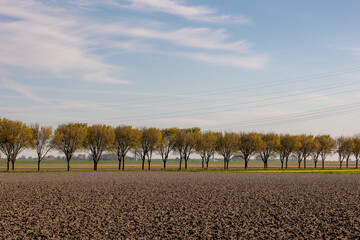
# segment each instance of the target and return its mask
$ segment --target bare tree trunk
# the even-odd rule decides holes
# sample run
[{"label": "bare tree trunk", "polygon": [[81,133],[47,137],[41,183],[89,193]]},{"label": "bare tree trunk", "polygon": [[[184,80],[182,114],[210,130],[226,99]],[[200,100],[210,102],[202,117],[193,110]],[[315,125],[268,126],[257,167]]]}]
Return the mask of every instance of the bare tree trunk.
[{"label": "bare tree trunk", "polygon": [[349,157],[348,159],[347,157],[346,162],[346,168],[348,168]]},{"label": "bare tree trunk", "polygon": [[7,161],[7,171],[9,171],[10,158],[8,156]]},{"label": "bare tree trunk", "polygon": [[188,160],[186,156],[184,160],[185,160],[185,169],[187,169],[187,166]]},{"label": "bare tree trunk", "polygon": [[70,171],[70,160],[67,160],[67,171]]},{"label": "bare tree trunk", "polygon": [[267,160],[263,161],[264,167],[265,170],[267,168],[267,164],[266,161]]},{"label": "bare tree trunk", "polygon": [[342,161],[340,159],[340,168],[342,168]]},{"label": "bare tree trunk", "polygon": [[40,171],[40,164],[41,160],[39,158],[38,160],[38,171]]},{"label": "bare tree trunk", "polygon": [[248,165],[248,161],[245,157],[244,161],[245,159],[245,169],[247,169]]},{"label": "bare tree trunk", "polygon": [[286,159],[286,169],[288,169],[288,156]]},{"label": "bare tree trunk", "polygon": [[125,160],[125,156],[122,156],[122,170],[124,171]]},{"label": "bare tree trunk", "polygon": [[284,162],[285,161],[281,160],[281,169],[285,168],[284,167]]},{"label": "bare tree trunk", "polygon": [[205,157],[202,157],[202,169],[204,169],[204,163]]},{"label": "bare tree trunk", "polygon": [[97,165],[98,163],[95,159],[94,161],[94,170],[97,171]]},{"label": "bare tree trunk", "polygon": [[317,160],[314,160],[314,167],[317,168]]},{"label": "bare tree trunk", "polygon": [[144,170],[145,160],[145,155],[142,159],[142,170]]},{"label": "bare tree trunk", "polygon": [[148,170],[150,170],[151,160],[148,160]]},{"label": "bare tree trunk", "polygon": [[325,163],[324,165],[325,159],[322,159],[322,169],[324,169],[325,165],[324,167]]},{"label": "bare tree trunk", "polygon": [[229,160],[227,160],[227,169],[229,169]]},{"label": "bare tree trunk", "polygon": [[356,168],[358,168],[358,159],[356,159]]},{"label": "bare tree trunk", "polygon": [[209,159],[207,159],[206,162],[206,169],[208,169],[209,163]]},{"label": "bare tree trunk", "polygon": [[12,162],[12,171],[14,171],[14,168],[15,160],[10,161]]},{"label": "bare tree trunk", "polygon": [[227,161],[225,157],[224,159],[224,168],[226,171],[226,161]]},{"label": "bare tree trunk", "polygon": [[302,161],[298,160],[298,168],[301,168],[301,162]]},{"label": "bare tree trunk", "polygon": [[181,171],[182,167],[182,157],[180,157],[180,163],[179,168]]},{"label": "bare tree trunk", "polygon": [[166,164],[167,160],[163,160],[163,165],[165,170],[166,168]]},{"label": "bare tree trunk", "polygon": [[304,170],[306,167],[306,157],[304,160]]},{"label": "bare tree trunk", "polygon": [[121,156],[118,156],[119,166],[118,165],[118,170],[122,169],[121,168],[121,162],[122,162],[121,158],[122,160]]}]

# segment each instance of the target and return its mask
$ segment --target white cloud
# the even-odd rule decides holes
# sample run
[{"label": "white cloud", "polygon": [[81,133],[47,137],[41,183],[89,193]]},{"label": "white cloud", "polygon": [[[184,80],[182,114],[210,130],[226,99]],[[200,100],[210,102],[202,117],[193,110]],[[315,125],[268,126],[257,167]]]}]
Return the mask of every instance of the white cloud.
[{"label": "white cloud", "polygon": [[1,82],[2,83],[2,87],[19,93],[25,97],[29,99],[44,103],[48,104],[49,102],[46,100],[36,95],[36,94],[31,87],[18,83],[12,80],[3,78]]},{"label": "white cloud", "polygon": [[172,0],[128,0],[131,4],[125,6],[127,7],[141,10],[145,10],[156,11],[179,16],[192,20],[207,22],[227,23],[244,24],[250,24],[250,19],[243,16],[223,15],[217,15],[215,10],[207,7],[201,6],[192,6],[183,4],[178,1]]},{"label": "white cloud", "polygon": [[340,47],[341,50],[344,50],[352,52],[357,55],[360,55],[360,48],[358,47]]},{"label": "white cloud", "polygon": [[87,28],[88,32],[98,35],[101,34],[126,36],[130,37],[148,39],[167,41],[177,45],[194,48],[213,50],[235,51],[240,52],[246,52],[254,45],[245,40],[229,41],[227,40],[231,37],[222,29],[218,29],[216,30],[208,28],[193,28],[189,27],[173,31],[164,31],[146,28],[128,26],[120,23],[118,24],[93,25]]},{"label": "white cloud", "polygon": [[91,47],[95,44],[79,33],[82,27],[81,25],[71,18],[67,18],[63,11],[49,8],[37,2],[29,0],[27,1],[16,0],[8,1],[0,1],[0,14],[17,19],[12,21],[0,21],[0,28],[0,65],[4,65],[24,69],[27,73],[36,71],[50,74],[52,78],[56,78],[70,77],[88,81],[107,83],[129,83],[119,78],[123,73],[123,68],[104,62],[101,58],[90,53]]},{"label": "white cloud", "polygon": [[241,57],[234,55],[215,54],[197,53],[178,53],[179,56],[181,56],[192,59],[196,60],[201,61],[215,65],[219,65],[239,67],[244,68],[255,69],[259,69],[263,67],[269,60],[269,57],[265,55],[257,55],[245,57]]}]

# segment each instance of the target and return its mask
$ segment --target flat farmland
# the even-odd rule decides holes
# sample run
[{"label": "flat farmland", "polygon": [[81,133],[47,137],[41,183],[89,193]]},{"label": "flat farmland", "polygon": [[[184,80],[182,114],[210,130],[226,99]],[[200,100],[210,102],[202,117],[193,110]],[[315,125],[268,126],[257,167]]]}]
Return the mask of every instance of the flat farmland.
[{"label": "flat farmland", "polygon": [[32,173],[0,173],[0,234],[2,239],[33,239],[60,238],[71,239],[78,238],[87,239],[112,238],[125,239],[164,239],[175,238],[182,239],[221,238],[238,239],[261,238],[291,239],[296,238],[325,238],[329,239],[340,238],[358,238],[360,231],[360,174],[304,174],[193,172],[176,172],[142,171],[116,172],[54,172]]},{"label": "flat farmland", "polygon": [[[67,161],[43,161],[41,164],[41,170],[66,170],[67,166]],[[37,170],[37,161],[21,160],[17,160],[15,164],[15,170],[26,170],[33,171]],[[89,170],[93,169],[93,161],[86,161],[76,160],[71,162],[71,169],[85,170]],[[99,170],[111,170],[118,169],[118,161],[100,161],[98,167]],[[141,169],[141,161],[125,161],[125,169],[130,169],[132,170]],[[229,161],[229,168],[231,169],[244,168],[244,161]],[[209,169],[219,169],[223,168],[223,161],[210,161],[209,164]],[[193,169],[201,169],[201,161],[196,160],[192,160],[188,162],[188,168]],[[151,164],[151,169],[159,169],[163,168],[163,162],[160,160],[153,160]],[[255,161],[253,160],[249,162],[249,168],[263,168],[263,161]],[[325,161],[325,168],[339,168],[339,162],[335,161]],[[168,161],[167,168],[171,169],[175,169],[179,168],[179,161]],[[280,161],[270,161],[268,164],[268,168],[280,168],[281,166]],[[6,170],[6,160],[2,159],[0,162],[0,171]],[[290,168],[298,168],[298,164],[297,161],[289,161],[288,166]],[[307,168],[314,168],[314,164],[313,161],[307,161]],[[350,160],[349,167],[354,168],[355,166],[355,162]],[[149,163],[145,162],[145,169],[147,169]],[[318,162],[318,168],[321,168],[321,162]],[[345,161],[343,164],[343,169],[345,166]],[[184,161],[182,166],[184,169]],[[302,169],[304,164],[301,164]]]}]

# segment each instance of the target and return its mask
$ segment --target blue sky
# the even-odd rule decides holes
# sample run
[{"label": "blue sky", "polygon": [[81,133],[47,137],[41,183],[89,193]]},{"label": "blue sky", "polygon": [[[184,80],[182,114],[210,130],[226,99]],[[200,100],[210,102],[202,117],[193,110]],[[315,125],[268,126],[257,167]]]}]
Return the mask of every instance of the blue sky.
[{"label": "blue sky", "polygon": [[343,135],[350,135],[360,132],[359,118],[360,114],[360,34],[358,30],[360,1],[250,1],[227,0],[220,1],[162,0],[49,0],[45,1],[27,0],[1,0],[0,5],[0,112],[2,117],[57,127],[59,123],[73,121],[114,125],[129,124],[138,127],[188,127],[197,126],[218,131],[272,131],[279,132]]}]

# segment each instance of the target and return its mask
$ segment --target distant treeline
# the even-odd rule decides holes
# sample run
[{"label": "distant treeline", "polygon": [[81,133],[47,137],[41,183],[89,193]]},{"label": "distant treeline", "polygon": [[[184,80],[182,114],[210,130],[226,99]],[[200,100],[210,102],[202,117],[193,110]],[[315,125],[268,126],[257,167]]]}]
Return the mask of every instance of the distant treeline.
[{"label": "distant treeline", "polygon": [[105,154],[109,156],[116,156],[119,163],[119,169],[124,170],[126,157],[129,151],[136,152],[142,162],[142,169],[144,170],[146,160],[150,170],[153,154],[158,153],[161,157],[165,169],[171,152],[179,156],[179,168],[185,167],[186,170],[191,154],[197,153],[202,158],[202,168],[207,168],[211,157],[216,153],[223,157],[224,169],[228,169],[230,159],[234,157],[242,159],[245,163],[246,169],[251,158],[255,157],[262,160],[266,169],[270,159],[275,158],[280,159],[282,169],[287,168],[289,159],[294,157],[298,162],[298,167],[306,167],[307,160],[313,160],[315,169],[320,159],[323,169],[326,158],[333,153],[338,154],[340,169],[345,160],[347,168],[351,155],[355,158],[357,169],[360,156],[360,136],[346,137],[342,136],[334,139],[329,135],[296,135],[271,133],[239,132],[241,133],[204,131],[197,127],[184,129],[174,128],[161,129],[155,128],[136,128],[124,125],[113,127],[102,124],[96,124],[89,126],[83,123],[75,123],[61,124],[53,131],[52,127],[35,124],[29,126],[21,121],[15,121],[0,117],[0,150],[7,156],[7,168],[8,172],[11,162],[13,171],[18,154],[25,149],[34,149],[37,155],[38,169],[40,171],[40,164],[46,157],[50,150],[55,149],[64,153],[67,164],[67,170],[70,170],[70,163],[77,151],[88,150],[96,171],[99,160],[104,158]]}]

